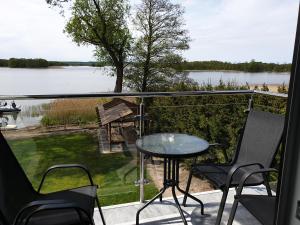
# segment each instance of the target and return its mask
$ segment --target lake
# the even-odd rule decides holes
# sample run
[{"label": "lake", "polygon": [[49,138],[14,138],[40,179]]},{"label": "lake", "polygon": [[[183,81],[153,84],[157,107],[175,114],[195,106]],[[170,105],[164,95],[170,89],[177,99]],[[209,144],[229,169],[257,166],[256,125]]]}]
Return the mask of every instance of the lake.
[{"label": "lake", "polygon": [[[109,66],[105,68],[87,67],[55,67],[57,68],[39,69],[26,69],[4,68],[0,68],[0,95],[19,95],[42,94],[67,94],[105,92],[111,92],[114,90],[115,78],[107,75],[110,70]],[[230,71],[192,71],[187,72],[189,76],[200,84],[205,83],[210,83],[213,85],[217,85],[221,79],[225,82],[230,82],[234,81],[238,84],[244,84],[247,82],[251,85],[261,84],[265,83],[270,85],[287,84],[289,83],[289,73],[249,73]],[[16,124],[20,127],[36,124],[40,119],[40,117],[32,117],[22,114],[23,110],[33,105],[38,105],[42,103],[49,102],[49,100],[27,100],[25,101],[16,101],[17,105],[22,106],[22,112],[17,118],[10,116],[7,117],[11,124]]]},{"label": "lake", "polygon": [[189,73],[189,77],[195,80],[200,84],[209,82],[213,85],[217,85],[221,79],[225,82],[235,82],[238,84],[242,85],[246,84],[246,82],[250,85],[260,85],[264,83],[268,84],[269,85],[279,85],[284,83],[287,85],[289,82],[290,74],[288,73],[271,73],[267,72],[255,73],[242,72],[234,71],[190,71]]},{"label": "lake", "polygon": [[[107,75],[109,67],[104,68],[86,67],[57,67],[59,68],[39,69],[22,69],[0,68],[0,83],[1,87],[0,95],[13,95],[44,94],[59,94],[82,93],[105,92],[113,91],[115,82],[115,78]],[[289,73],[249,73],[229,71],[224,72],[214,71],[190,71],[188,76],[200,83],[200,84],[209,82],[213,85],[217,85],[220,79],[226,82],[230,81],[234,81],[240,84],[245,84],[247,81],[250,85],[259,84],[282,84],[283,82],[288,85],[289,79]]]},{"label": "lake", "polygon": [[0,68],[0,78],[1,90],[0,94],[7,95],[5,94],[12,95],[45,94],[60,94],[100,92],[113,91],[115,82],[113,78],[105,75],[110,68],[81,67],[56,67],[58,68],[40,69],[22,69]]}]

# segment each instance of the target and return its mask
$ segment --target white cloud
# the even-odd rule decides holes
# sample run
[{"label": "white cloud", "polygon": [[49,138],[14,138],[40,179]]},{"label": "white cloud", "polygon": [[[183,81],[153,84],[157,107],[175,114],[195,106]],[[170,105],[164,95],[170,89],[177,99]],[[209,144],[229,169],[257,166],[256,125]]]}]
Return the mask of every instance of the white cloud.
[{"label": "white cloud", "polygon": [[254,59],[264,61],[287,62],[291,61],[296,25],[298,5],[298,1],[260,0],[222,0],[214,7],[215,11],[210,11],[210,13],[205,12],[203,17],[200,10],[195,9],[192,17],[187,14],[187,22],[193,41],[191,45],[191,49],[185,54],[187,58],[195,60],[198,59],[215,59],[233,61],[242,61]]},{"label": "white cloud", "polygon": [[[204,1],[196,0],[173,0],[183,4],[186,10],[185,18],[192,38],[191,49],[184,54],[188,60],[209,60],[214,59],[232,61],[242,61],[254,59],[263,61],[284,62],[291,62],[294,39],[298,6],[298,0],[208,0]],[[44,0],[0,0],[0,58],[19,57],[42,57],[51,60],[93,60],[93,47],[78,47],[62,32],[65,24],[65,19],[60,16],[57,10],[50,9]],[[141,0],[129,0],[133,3],[137,3]]]},{"label": "white cloud", "polygon": [[89,60],[93,59],[93,47],[79,47],[70,40],[63,32],[65,20],[57,11],[50,9],[44,0],[30,0],[26,1],[20,0],[0,0],[1,5],[0,12],[0,58],[23,57],[33,58],[38,57],[46,58],[50,60]]}]

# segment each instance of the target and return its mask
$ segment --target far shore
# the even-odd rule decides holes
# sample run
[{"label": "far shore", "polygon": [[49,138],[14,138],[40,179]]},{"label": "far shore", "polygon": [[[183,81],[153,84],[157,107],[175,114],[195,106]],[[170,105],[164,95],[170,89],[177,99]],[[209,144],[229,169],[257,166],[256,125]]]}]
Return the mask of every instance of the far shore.
[{"label": "far shore", "polygon": [[[261,73],[284,74],[288,74],[291,72],[278,72],[270,71],[252,72],[240,70],[213,70],[215,69],[209,70],[202,70],[196,69],[194,70],[179,70],[176,72],[222,72],[227,73],[225,72],[243,73]],[[4,66],[0,66],[0,68],[4,68],[19,69],[51,69],[51,68],[55,69],[59,68],[62,69],[65,67],[90,67],[101,68],[106,66],[101,66],[83,65],[76,65],[69,64],[71,65],[50,65],[46,67],[14,67]]]},{"label": "far shore", "polygon": [[238,70],[200,70],[194,69],[196,70],[187,70],[177,71],[180,72],[229,72],[244,73],[265,73],[280,74],[284,73],[288,74],[291,72],[281,72],[267,71],[257,72],[253,72]]},{"label": "far shore", "polygon": [[[269,89],[269,92],[278,93],[278,87],[282,85],[283,84],[266,84]],[[258,84],[256,85],[250,85],[250,89],[253,90],[254,90],[255,86],[257,86],[259,90],[264,86],[262,84]],[[288,89],[288,84],[286,86]]]}]

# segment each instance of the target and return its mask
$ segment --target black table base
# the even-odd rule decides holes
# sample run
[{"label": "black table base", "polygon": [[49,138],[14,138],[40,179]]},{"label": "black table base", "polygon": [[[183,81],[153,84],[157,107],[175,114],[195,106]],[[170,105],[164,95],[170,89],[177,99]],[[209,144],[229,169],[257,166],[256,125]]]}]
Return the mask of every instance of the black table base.
[{"label": "black table base", "polygon": [[141,212],[143,210],[152,203],[158,198],[160,198],[161,203],[162,201],[162,196],[165,191],[169,188],[172,188],[172,195],[174,199],[175,203],[184,224],[187,225],[187,222],[176,195],[175,191],[176,189],[180,192],[187,195],[187,196],[196,201],[200,204],[201,208],[201,214],[204,215],[204,205],[202,201],[196,198],[183,190],[179,187],[179,161],[178,159],[174,159],[168,158],[170,159],[164,159],[164,178],[163,187],[158,194],[137,211],[136,218],[136,224],[138,225],[139,223],[139,215]]}]

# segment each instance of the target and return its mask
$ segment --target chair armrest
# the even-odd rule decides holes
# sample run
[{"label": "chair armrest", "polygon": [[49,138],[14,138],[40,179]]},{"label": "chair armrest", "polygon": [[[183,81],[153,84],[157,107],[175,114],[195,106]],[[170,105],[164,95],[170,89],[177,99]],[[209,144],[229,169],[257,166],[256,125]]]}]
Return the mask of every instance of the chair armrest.
[{"label": "chair armrest", "polygon": [[233,166],[228,173],[226,183],[226,187],[229,188],[233,177],[236,172],[241,168],[245,167],[252,166],[256,165],[260,167],[260,169],[264,168],[263,165],[262,165],[259,163],[254,162],[254,163],[241,164],[237,164],[233,165]]},{"label": "chair armrest", "polygon": [[53,171],[54,170],[60,169],[73,168],[78,168],[83,170],[87,175],[89,179],[90,183],[90,185],[94,185],[94,183],[92,179],[92,177],[87,167],[83,165],[79,164],[62,164],[58,165],[55,165],[47,169],[43,176],[40,184],[38,189],[38,193],[40,193],[42,187],[45,179],[49,172]]},{"label": "chair armrest", "polygon": [[241,195],[243,187],[244,187],[244,185],[248,178],[250,178],[252,175],[257,174],[261,174],[266,175],[268,173],[273,172],[277,172],[279,171],[273,168],[263,168],[265,169],[261,169],[250,171],[245,172],[242,177],[239,183],[238,189],[236,193],[237,196]]},{"label": "chair armrest", "polygon": [[21,208],[17,214],[14,221],[14,224],[17,224],[22,215],[25,211],[30,209],[30,208],[39,206],[44,205],[57,204],[68,203],[64,200],[58,199],[54,200],[39,200],[30,202]]},{"label": "chair armrest", "polygon": [[[34,215],[43,211],[52,210],[70,209],[74,209],[78,214],[80,221],[81,224],[83,224],[82,218],[80,212],[82,212],[86,215],[89,220],[89,224],[93,224],[93,222],[89,214],[83,208],[76,204],[75,203],[65,202],[66,203],[49,204],[41,205],[39,206],[25,217],[24,220],[25,220],[25,224],[23,225],[28,225],[28,224],[30,220]],[[16,223],[15,225],[17,225]]]}]

